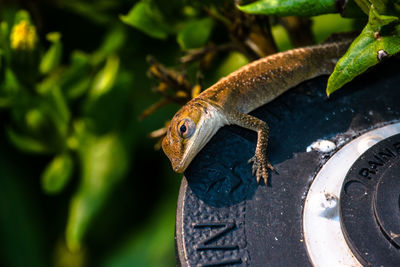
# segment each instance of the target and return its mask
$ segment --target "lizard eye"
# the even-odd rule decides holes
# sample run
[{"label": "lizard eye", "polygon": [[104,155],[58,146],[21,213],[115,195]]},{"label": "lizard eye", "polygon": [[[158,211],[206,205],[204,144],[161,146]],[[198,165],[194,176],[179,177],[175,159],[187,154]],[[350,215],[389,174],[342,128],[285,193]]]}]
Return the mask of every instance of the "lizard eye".
[{"label": "lizard eye", "polygon": [[196,126],[194,122],[190,118],[186,118],[182,120],[181,120],[178,125],[178,131],[180,136],[184,138],[189,138],[194,133]]}]

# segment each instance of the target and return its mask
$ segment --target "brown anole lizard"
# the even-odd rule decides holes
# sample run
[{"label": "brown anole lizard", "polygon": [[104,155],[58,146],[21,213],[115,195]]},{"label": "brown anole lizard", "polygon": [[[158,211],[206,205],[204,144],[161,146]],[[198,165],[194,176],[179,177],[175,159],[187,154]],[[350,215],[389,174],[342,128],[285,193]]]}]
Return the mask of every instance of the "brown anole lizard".
[{"label": "brown anole lizard", "polygon": [[342,41],[295,49],[275,54],[255,61],[244,66],[216,83],[183,106],[175,115],[171,121],[161,146],[170,160],[174,171],[183,172],[196,155],[222,126],[232,124],[256,131],[258,135],[255,154],[248,162],[253,162],[252,171],[258,182],[263,178],[266,184],[268,176],[267,168],[274,169],[267,159],[266,152],[268,141],[268,125],[263,121],[247,113],[271,101],[289,89],[304,81],[320,75],[331,73],[338,59],[344,54],[351,42],[349,39]]}]

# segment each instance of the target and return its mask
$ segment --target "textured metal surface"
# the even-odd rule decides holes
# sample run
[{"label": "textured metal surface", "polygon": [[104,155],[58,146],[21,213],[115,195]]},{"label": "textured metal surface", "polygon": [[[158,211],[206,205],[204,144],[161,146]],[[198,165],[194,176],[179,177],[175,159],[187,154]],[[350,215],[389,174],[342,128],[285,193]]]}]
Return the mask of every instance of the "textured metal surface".
[{"label": "textured metal surface", "polygon": [[[399,226],[398,221],[400,218],[399,203],[400,183],[398,178],[400,171],[400,133],[378,143],[366,151],[352,166],[347,174],[342,187],[340,207],[342,227],[346,238],[354,254],[364,265],[375,266],[400,266],[400,255],[396,241],[391,238],[390,230],[393,230],[392,235],[396,236],[399,232]],[[393,187],[387,187],[386,183],[390,183]],[[388,235],[384,231],[388,231]]]},{"label": "textured metal surface", "polygon": [[246,161],[253,155],[256,142],[256,134],[238,127],[230,126],[220,129],[194,160],[185,173],[181,188],[178,202],[176,224],[176,244],[179,264],[183,266],[311,266],[304,241],[302,230],[302,215],[305,196],[315,175],[322,165],[332,153],[305,152],[307,147],[318,139],[325,139],[334,142],[338,149],[355,137],[368,130],[396,121],[400,118],[400,108],[398,100],[400,96],[400,78],[397,74],[398,61],[393,60],[350,84],[327,100],[325,93],[326,77],[322,77],[303,83],[280,97],[271,103],[251,113],[268,122],[270,129],[270,144],[268,148],[269,159],[279,173],[271,173],[268,185],[256,184],[255,177],[251,175],[251,167]]},{"label": "textured metal surface", "polygon": [[[387,239],[394,244],[396,248],[400,248],[400,181],[399,177],[400,171],[400,159],[392,163],[383,174],[376,187],[374,199],[374,213],[377,221],[382,231]],[[400,147],[400,141],[399,144],[399,149]]]},{"label": "textured metal surface", "polygon": [[[353,254],[345,239],[342,229],[339,210],[340,194],[343,182],[345,179],[348,171],[357,159],[368,149],[380,141],[400,133],[400,123],[394,123],[367,132],[352,140],[337,151],[321,168],[315,178],[307,194],[304,207],[303,224],[304,233],[308,254],[312,262],[316,266],[332,267],[339,266],[350,266],[355,267],[361,265]],[[386,194],[387,190],[383,188],[381,196],[386,200]],[[393,213],[385,213],[388,217],[393,219]],[[355,206],[354,208],[359,209],[364,207]],[[384,207],[386,203],[382,203]]]}]

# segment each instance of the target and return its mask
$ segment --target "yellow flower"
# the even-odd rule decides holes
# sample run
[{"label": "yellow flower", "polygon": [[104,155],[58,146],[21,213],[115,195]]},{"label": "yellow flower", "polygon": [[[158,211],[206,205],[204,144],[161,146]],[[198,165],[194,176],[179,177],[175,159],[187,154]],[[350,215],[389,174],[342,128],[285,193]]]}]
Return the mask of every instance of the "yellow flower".
[{"label": "yellow flower", "polygon": [[25,20],[21,20],[18,24],[13,26],[10,38],[11,44],[11,48],[15,50],[34,50],[37,39],[37,36],[35,26],[31,25]]}]

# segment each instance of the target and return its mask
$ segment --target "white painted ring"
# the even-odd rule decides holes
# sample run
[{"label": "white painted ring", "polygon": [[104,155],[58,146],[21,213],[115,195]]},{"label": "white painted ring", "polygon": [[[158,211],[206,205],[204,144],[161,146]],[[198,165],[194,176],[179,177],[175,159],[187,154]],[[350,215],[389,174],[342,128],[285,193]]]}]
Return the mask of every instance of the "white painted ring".
[{"label": "white painted ring", "polygon": [[346,243],[340,224],[339,204],[339,200],[342,184],[348,171],[355,161],[369,148],[380,141],[393,135],[400,133],[400,123],[396,123],[372,130],[358,137],[342,147],[325,163],[316,176],[307,194],[303,214],[303,230],[308,254],[314,266],[328,267],[329,266],[349,266],[362,267]]}]

